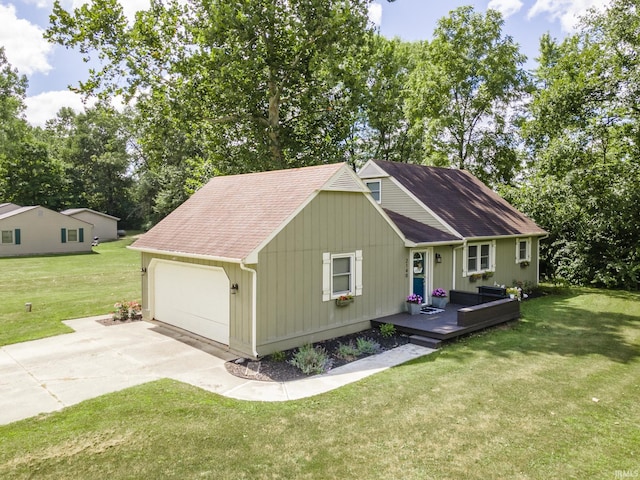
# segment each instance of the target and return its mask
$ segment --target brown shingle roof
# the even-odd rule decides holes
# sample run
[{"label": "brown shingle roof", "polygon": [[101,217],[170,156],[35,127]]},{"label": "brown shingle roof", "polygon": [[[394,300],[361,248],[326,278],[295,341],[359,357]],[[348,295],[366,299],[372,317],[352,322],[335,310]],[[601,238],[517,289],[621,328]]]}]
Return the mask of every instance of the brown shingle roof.
[{"label": "brown shingle roof", "polygon": [[433,212],[457,232],[465,238],[518,235],[544,235],[546,232],[467,171],[461,170],[385,161],[374,161],[378,166],[400,183]]},{"label": "brown shingle roof", "polygon": [[384,209],[390,218],[402,232],[407,239],[416,243],[427,243],[456,242],[461,241],[461,238],[445,232],[390,210]]},{"label": "brown shingle roof", "polygon": [[267,239],[300,207],[317,191],[323,187],[344,164],[340,163],[310,167],[213,178],[185,202],[135,242],[132,247],[141,250],[153,250],[240,260],[245,258]]}]

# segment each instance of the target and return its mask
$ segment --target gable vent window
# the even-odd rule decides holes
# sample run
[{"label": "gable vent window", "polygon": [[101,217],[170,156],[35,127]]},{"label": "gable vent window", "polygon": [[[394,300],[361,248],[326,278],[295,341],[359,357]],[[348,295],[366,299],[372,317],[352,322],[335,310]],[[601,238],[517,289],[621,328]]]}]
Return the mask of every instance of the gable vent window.
[{"label": "gable vent window", "polygon": [[380,179],[375,181],[367,181],[366,184],[370,191],[372,196],[377,203],[381,203],[381,183]]}]

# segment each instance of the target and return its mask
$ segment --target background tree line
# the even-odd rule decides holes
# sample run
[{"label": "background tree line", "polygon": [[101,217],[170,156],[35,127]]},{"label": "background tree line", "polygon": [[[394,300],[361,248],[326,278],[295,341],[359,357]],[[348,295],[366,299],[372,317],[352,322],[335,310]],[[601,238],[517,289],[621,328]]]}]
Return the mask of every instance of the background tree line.
[{"label": "background tree line", "polygon": [[[637,289],[640,279],[639,66],[640,27],[636,1],[615,0],[607,10],[584,17],[580,31],[560,42],[546,36],[541,39],[537,70],[526,72],[525,58],[511,38],[502,32],[503,20],[498,12],[477,13],[470,7],[459,8],[440,20],[430,41],[409,42],[381,37],[367,20],[368,0],[249,0],[226,2],[220,0],[152,1],[150,7],[128,22],[117,0],[96,0],[68,12],[56,1],[46,35],[50,41],[100,59],[86,82],[80,82],[76,89],[99,103],[79,114],[65,108],[43,128],[29,127],[23,116],[26,79],[11,67],[0,49],[0,199],[23,204],[42,204],[56,209],[82,205],[122,217],[125,227],[149,226],[161,219],[212,176],[347,161],[356,168],[372,158],[469,169],[550,232],[543,249],[543,274],[574,283]],[[107,107],[116,96],[130,105],[123,113]]]}]

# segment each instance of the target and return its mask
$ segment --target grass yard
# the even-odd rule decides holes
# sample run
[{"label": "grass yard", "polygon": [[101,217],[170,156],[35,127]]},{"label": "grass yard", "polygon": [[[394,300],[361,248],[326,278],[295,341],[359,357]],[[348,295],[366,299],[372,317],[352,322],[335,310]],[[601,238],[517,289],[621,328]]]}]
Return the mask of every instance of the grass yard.
[{"label": "grass yard", "polygon": [[290,479],[345,478],[374,479],[603,479],[640,477],[640,294],[577,289],[525,302],[521,323],[478,334],[448,346],[436,353],[318,397],[283,403],[263,403],[232,400],[172,381],[162,380],[91,400],[58,412],[0,427],[0,478],[63,478]]},{"label": "grass yard", "polygon": [[[113,309],[113,304],[120,300],[139,300],[141,295],[140,264],[140,253],[125,248],[134,241],[131,236],[120,240],[101,244],[93,249],[95,253],[87,254],[10,258],[0,258],[0,290],[2,297],[0,304],[0,346],[70,332],[69,328],[62,324],[62,320],[110,313]],[[32,303],[32,312],[27,313],[24,306],[28,302]]]}]

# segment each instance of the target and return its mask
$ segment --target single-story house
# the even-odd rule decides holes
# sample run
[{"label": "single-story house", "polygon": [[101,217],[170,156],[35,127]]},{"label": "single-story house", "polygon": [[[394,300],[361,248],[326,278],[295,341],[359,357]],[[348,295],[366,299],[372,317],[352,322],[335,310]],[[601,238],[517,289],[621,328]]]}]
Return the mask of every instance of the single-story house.
[{"label": "single-story house", "polygon": [[101,241],[115,240],[118,239],[118,228],[117,224],[120,218],[86,208],[73,208],[62,211],[61,213],[84,221],[93,225],[93,235]]},{"label": "single-story house", "polygon": [[0,214],[0,257],[57,253],[64,253],[87,252],[91,251],[92,225],[81,220],[61,214],[41,206],[27,206],[13,209]]},{"label": "single-story house", "polygon": [[358,173],[370,190],[375,199],[403,233],[407,242],[411,291],[425,298],[425,303],[431,303],[431,293],[435,288],[475,291],[477,286],[491,285],[537,284],[539,276],[539,242],[547,233],[470,173],[462,170],[385,161],[369,161]]},{"label": "single-story house", "polygon": [[[369,162],[360,172],[361,179],[346,163],[214,178],[130,247],[141,252],[143,315],[215,341],[235,351],[254,358],[274,352],[370,328],[370,320],[405,311],[405,297],[415,291],[428,299],[431,287],[466,289],[477,283],[525,279],[536,282],[537,240],[546,233],[467,172],[384,162]],[[429,192],[417,195],[421,182]],[[437,200],[435,206],[424,203],[432,197]],[[471,275],[480,275],[472,285]]]}]

